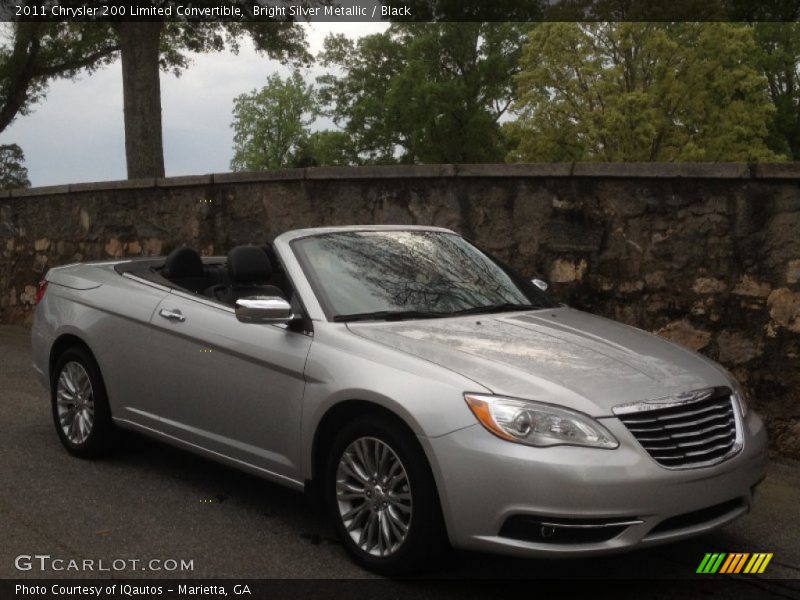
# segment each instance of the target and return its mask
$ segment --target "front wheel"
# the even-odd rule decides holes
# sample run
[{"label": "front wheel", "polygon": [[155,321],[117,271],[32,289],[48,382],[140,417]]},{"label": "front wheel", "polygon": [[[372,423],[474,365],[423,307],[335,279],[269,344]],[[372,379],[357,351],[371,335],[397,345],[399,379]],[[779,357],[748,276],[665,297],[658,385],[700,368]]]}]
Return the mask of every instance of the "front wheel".
[{"label": "front wheel", "polygon": [[446,539],[437,492],[429,465],[416,439],[399,424],[390,419],[375,415],[358,419],[345,426],[336,438],[327,462],[325,486],[326,503],[337,532],[346,549],[361,566],[379,573],[391,575],[408,573],[424,568],[430,568],[446,547]]}]

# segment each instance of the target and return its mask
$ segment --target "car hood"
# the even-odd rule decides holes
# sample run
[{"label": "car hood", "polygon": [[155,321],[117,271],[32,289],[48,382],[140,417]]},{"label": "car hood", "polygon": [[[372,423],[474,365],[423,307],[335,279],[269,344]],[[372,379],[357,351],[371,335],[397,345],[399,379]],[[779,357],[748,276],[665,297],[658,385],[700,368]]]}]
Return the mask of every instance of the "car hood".
[{"label": "car hood", "polygon": [[429,361],[458,373],[497,394],[559,404],[596,416],[610,416],[613,406],[719,385],[729,385],[723,371],[711,361],[694,352],[638,329],[617,322],[565,307],[555,309],[438,319],[395,322],[349,323],[348,328],[357,335]]}]

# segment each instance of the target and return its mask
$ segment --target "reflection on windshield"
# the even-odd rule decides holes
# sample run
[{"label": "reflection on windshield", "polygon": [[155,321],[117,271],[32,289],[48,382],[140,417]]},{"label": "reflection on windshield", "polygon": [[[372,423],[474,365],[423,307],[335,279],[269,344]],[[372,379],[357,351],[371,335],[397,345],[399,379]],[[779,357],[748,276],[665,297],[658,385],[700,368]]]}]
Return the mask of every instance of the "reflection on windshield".
[{"label": "reflection on windshield", "polygon": [[408,318],[441,316],[488,307],[499,307],[503,309],[548,307],[554,305],[546,296],[529,284],[525,286],[500,267],[490,258],[459,236],[443,232],[421,231],[364,231],[326,234],[297,240],[293,245],[306,273],[329,316],[341,320],[351,317],[390,318],[408,313]]}]

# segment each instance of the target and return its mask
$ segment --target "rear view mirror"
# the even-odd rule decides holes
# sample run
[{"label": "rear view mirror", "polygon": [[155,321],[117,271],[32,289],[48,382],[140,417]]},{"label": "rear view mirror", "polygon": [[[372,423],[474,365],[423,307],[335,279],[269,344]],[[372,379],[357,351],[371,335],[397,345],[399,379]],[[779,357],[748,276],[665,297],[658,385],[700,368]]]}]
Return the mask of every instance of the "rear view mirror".
[{"label": "rear view mirror", "polygon": [[284,299],[277,296],[257,296],[241,298],[236,301],[235,308],[236,318],[241,322],[246,323],[269,324],[288,324],[293,318],[291,305]]},{"label": "rear view mirror", "polygon": [[543,280],[541,279],[535,278],[530,281],[536,286],[536,287],[543,291],[547,291],[548,287],[549,289],[549,284]]}]

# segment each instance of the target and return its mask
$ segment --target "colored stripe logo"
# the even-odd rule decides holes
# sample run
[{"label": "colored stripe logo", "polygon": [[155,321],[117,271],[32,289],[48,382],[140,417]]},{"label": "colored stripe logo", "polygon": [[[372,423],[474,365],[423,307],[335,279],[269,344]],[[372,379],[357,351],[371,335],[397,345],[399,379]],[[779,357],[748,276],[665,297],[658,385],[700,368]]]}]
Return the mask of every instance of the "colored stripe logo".
[{"label": "colored stripe logo", "polygon": [[759,574],[764,572],[767,566],[773,557],[773,553],[706,553],[703,559],[697,569],[696,573],[707,574],[738,574],[742,573],[749,574]]}]

